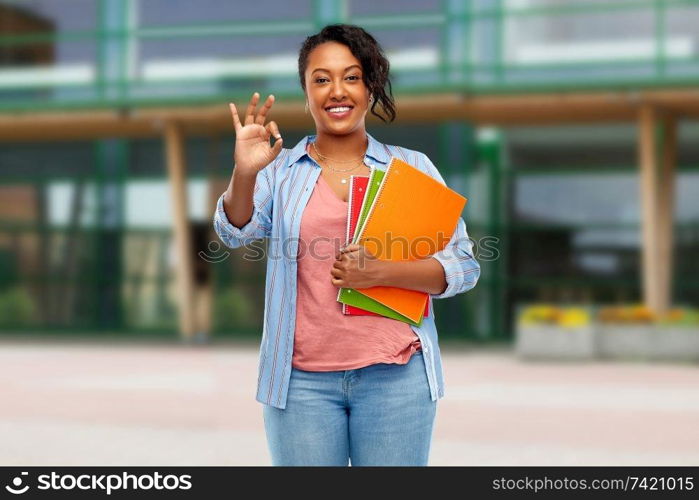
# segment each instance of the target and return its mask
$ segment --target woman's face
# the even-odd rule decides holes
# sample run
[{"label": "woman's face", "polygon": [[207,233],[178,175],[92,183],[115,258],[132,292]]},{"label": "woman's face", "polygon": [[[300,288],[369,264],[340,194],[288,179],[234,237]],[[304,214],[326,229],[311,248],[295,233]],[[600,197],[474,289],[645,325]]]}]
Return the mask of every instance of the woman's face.
[{"label": "woman's face", "polygon": [[[364,83],[361,63],[343,43],[327,42],[318,46],[309,54],[305,77],[306,91],[309,109],[318,130],[335,134],[345,134],[354,131],[359,127],[364,128],[364,122],[369,104],[369,91]],[[350,107],[349,111],[331,113],[327,109],[333,107]]]}]

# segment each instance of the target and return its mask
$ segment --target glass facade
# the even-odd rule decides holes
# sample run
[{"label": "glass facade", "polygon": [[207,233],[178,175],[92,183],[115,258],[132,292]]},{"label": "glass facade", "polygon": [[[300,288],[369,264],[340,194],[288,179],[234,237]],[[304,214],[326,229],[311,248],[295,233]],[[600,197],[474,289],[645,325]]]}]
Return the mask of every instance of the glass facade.
[{"label": "glass facade", "polygon": [[253,89],[274,91],[280,97],[299,97],[296,54],[306,35],[333,21],[361,24],[373,33],[390,56],[396,89],[413,91],[458,90],[485,92],[521,88],[535,91],[554,88],[623,87],[630,85],[685,84],[699,76],[697,17],[699,6],[688,0],[653,1],[649,0],[582,1],[576,2],[522,0],[426,1],[387,2],[328,0],[266,1],[253,3],[120,0],[0,1],[0,108],[22,108],[133,105],[185,102],[194,98],[211,102],[248,95]]},{"label": "glass facade", "polygon": [[[696,2],[507,0],[374,2],[364,0],[320,2],[309,0],[245,2],[139,0],[0,0],[0,112],[168,104],[244,102],[253,91],[275,93],[278,99],[301,99],[295,57],[304,38],[326,23],[345,22],[361,24],[380,41],[391,61],[394,94],[457,91],[475,94],[493,92],[641,88],[695,83],[699,77],[699,6]],[[509,339],[514,309],[529,301],[623,302],[639,300],[640,224],[637,131],[632,125],[478,128],[461,121],[409,125],[369,125],[370,132],[381,141],[423,151],[435,162],[449,185],[469,198],[464,214],[482,265],[481,281],[473,291],[435,304],[440,331],[445,336],[476,339]],[[178,325],[172,211],[162,138],[113,139],[95,141],[3,143],[0,149],[0,331],[22,330],[160,332],[171,335]],[[264,263],[242,260],[242,251],[217,247],[210,221],[214,199],[224,190],[230,176],[234,139],[233,134],[186,138],[189,209],[194,251],[207,253],[209,265],[197,270],[198,281],[213,284],[211,325],[218,335],[259,335],[264,303]],[[695,257],[699,240],[699,152],[696,126],[681,124],[676,204],[675,297],[678,303],[698,303],[699,265]],[[313,130],[283,130],[286,148]]]}]

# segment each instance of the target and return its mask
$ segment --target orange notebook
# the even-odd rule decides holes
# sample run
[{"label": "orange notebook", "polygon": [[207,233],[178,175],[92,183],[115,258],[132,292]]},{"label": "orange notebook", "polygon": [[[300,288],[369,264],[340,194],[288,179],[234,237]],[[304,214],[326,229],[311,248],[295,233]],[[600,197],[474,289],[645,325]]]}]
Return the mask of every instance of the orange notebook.
[{"label": "orange notebook", "polygon": [[[364,176],[350,175],[348,214],[346,232],[346,243],[348,244],[352,242],[359,219],[363,201],[366,193],[369,180],[369,176]],[[346,315],[360,315],[381,316],[381,314],[355,306],[344,303],[342,305],[342,312]],[[427,299],[424,314],[425,317],[429,316],[429,301]],[[370,300],[365,297],[364,300]]]},{"label": "orange notebook", "polygon": [[[364,246],[379,259],[395,261],[410,261],[425,258],[445,248],[453,234],[467,199],[442,183],[400,159],[392,156],[371,210],[359,232],[356,242]],[[428,299],[427,294],[419,291],[394,287],[378,286],[356,290],[415,321],[419,321]]]}]

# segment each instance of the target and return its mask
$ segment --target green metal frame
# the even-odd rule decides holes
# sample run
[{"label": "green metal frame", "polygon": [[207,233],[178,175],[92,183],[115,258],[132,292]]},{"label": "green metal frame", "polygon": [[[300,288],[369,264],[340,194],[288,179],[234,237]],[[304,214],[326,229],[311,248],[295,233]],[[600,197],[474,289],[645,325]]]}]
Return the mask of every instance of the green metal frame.
[{"label": "green metal frame", "polygon": [[508,285],[509,223],[508,216],[509,184],[508,165],[504,154],[505,144],[502,132],[494,128],[494,134],[485,140],[478,140],[478,159],[487,171],[488,207],[489,219],[485,226],[485,236],[497,238],[498,259],[490,261],[481,261],[483,282],[479,283],[485,290],[485,302],[483,306],[487,312],[487,319],[488,331],[479,333],[488,338],[503,340],[510,337],[505,315],[507,301],[505,295]]},{"label": "green metal frame", "polygon": [[[116,30],[110,22],[106,0],[98,0],[96,30],[65,32],[49,35],[0,36],[0,47],[49,40],[94,41],[97,45],[97,77],[94,87],[96,98],[77,101],[11,101],[0,99],[0,111],[105,108],[175,104],[195,104],[248,98],[250,92],[163,98],[135,98],[132,91],[143,83],[128,77],[128,51],[131,43],[138,40],[268,34],[273,35],[291,34],[306,35],[331,22],[348,22],[361,25],[370,30],[440,29],[440,48],[444,59],[437,69],[443,81],[438,85],[394,86],[402,95],[446,91],[471,93],[542,92],[553,90],[608,90],[614,88],[667,87],[693,85],[699,80],[699,74],[678,78],[668,76],[668,65],[680,61],[699,62],[699,58],[681,59],[668,58],[665,48],[667,16],[673,9],[685,6],[699,6],[699,0],[670,0],[616,1],[603,4],[582,1],[559,6],[507,9],[501,0],[492,8],[475,10],[460,7],[458,2],[445,0],[441,12],[363,17],[349,17],[349,0],[314,1],[313,19],[278,22],[208,23],[163,27],[140,27],[130,30],[127,23],[136,0],[125,1]],[[655,23],[656,51],[652,58],[618,62],[612,64],[648,64],[654,67],[654,77],[649,79],[616,80],[612,82],[574,82],[515,84],[508,80],[508,72],[515,67],[504,62],[505,23],[512,17],[569,15],[653,9]],[[472,238],[493,234],[500,239],[501,260],[482,263],[483,272],[476,290],[448,302],[434,304],[440,310],[442,323],[448,323],[456,306],[470,324],[478,324],[479,315],[484,317],[479,330],[454,332],[447,324],[442,324],[440,330],[452,336],[491,340],[506,340],[511,336],[503,314],[508,289],[526,290],[538,286],[543,280],[527,276],[509,276],[507,272],[507,237],[513,231],[535,232],[540,226],[508,221],[507,190],[515,176],[525,174],[509,169],[502,155],[504,146],[501,135],[494,143],[480,144],[475,161],[450,164],[445,155],[450,136],[446,132],[448,127],[466,124],[441,124],[440,128],[439,169],[463,168],[470,177],[476,160],[487,166],[489,219],[486,223],[467,221]],[[474,63],[468,47],[455,47],[449,33],[458,33],[468,46],[475,24],[485,19],[497,21],[491,40],[497,55],[492,61]],[[123,187],[126,180],[126,166],[130,142],[125,140],[118,146],[122,169],[105,177],[103,142],[95,142],[95,181],[99,184],[114,182]],[[632,290],[638,287],[638,280],[578,280],[566,278],[560,281],[568,286],[612,286]],[[41,222],[31,225],[0,221],[0,233],[44,231],[48,234],[61,233],[67,229],[44,227]],[[100,325],[95,315],[93,325],[51,328],[56,332],[100,329],[129,333],[128,325]],[[527,65],[527,69],[542,69],[605,67],[612,63],[584,62],[566,65],[556,64]],[[119,71],[114,75],[107,69],[108,43],[120,47]],[[122,275],[118,284],[149,280],[163,285],[171,279],[163,270],[156,278]],[[40,185],[61,178],[7,177],[0,176],[0,184],[27,182]],[[124,227],[120,225],[124,238],[132,234],[148,233],[160,238],[168,238],[171,231]],[[678,289],[699,289],[699,280],[681,275],[676,284]],[[100,285],[99,273],[88,276],[76,276],[75,281],[98,289]],[[474,78],[475,72],[485,72],[493,77],[488,84],[477,83]],[[626,224],[588,224],[583,227],[631,228],[639,226]],[[99,239],[103,227],[79,228],[92,238]],[[278,99],[300,99],[300,92],[274,92]],[[462,133],[464,144],[474,142],[472,128]],[[236,282],[259,282],[259,276],[236,277]],[[580,173],[565,169],[545,169],[546,173]],[[61,276],[43,276],[35,278],[42,281],[61,280]],[[172,330],[154,328],[148,332],[172,335]],[[189,80],[176,79],[166,83],[177,86]],[[619,172],[609,172],[602,165],[595,170],[598,174]],[[699,166],[689,166],[681,170],[697,170]],[[696,223],[675,226],[693,228]],[[526,173],[544,173],[529,168]],[[256,329],[244,333],[260,335]],[[189,179],[206,175],[190,175]],[[73,182],[74,177],[62,177]],[[95,254],[95,266],[100,264]],[[105,202],[98,199],[98,207]],[[99,254],[99,243],[94,250]]]},{"label": "green metal frame", "polygon": [[[46,41],[94,42],[98,48],[95,64],[98,76],[92,85],[40,86],[45,89],[82,88],[91,91],[97,97],[71,100],[31,99],[20,101],[3,97],[0,88],[0,111],[102,108],[216,102],[247,97],[260,81],[256,79],[246,91],[167,97],[157,97],[157,89],[170,86],[174,88],[194,82],[207,83],[220,80],[182,78],[145,82],[139,79],[131,79],[125,70],[120,76],[104,76],[106,40],[121,46],[121,63],[126,66],[129,44],[143,40],[241,36],[250,35],[294,35],[305,36],[329,23],[346,22],[360,25],[370,30],[401,30],[440,29],[441,60],[438,66],[424,73],[440,75],[440,83],[427,85],[397,84],[394,88],[402,94],[418,94],[426,92],[467,92],[473,94],[488,94],[514,92],[538,92],[584,90],[588,91],[648,87],[678,87],[694,85],[699,81],[699,72],[684,76],[668,75],[668,65],[675,63],[699,63],[699,57],[669,58],[666,50],[668,14],[677,8],[699,7],[699,0],[616,0],[604,3],[581,1],[560,5],[507,8],[503,0],[498,0],[493,7],[474,10],[471,3],[444,0],[440,10],[432,13],[401,13],[370,16],[350,16],[351,0],[313,1],[313,17],[309,20],[216,22],[160,27],[139,26],[133,28],[128,25],[129,11],[137,6],[135,0],[124,1],[123,17],[117,26],[105,23],[105,0],[95,0],[98,4],[95,30],[67,31],[49,34],[0,35],[0,46],[11,46]],[[649,57],[632,60],[514,65],[507,63],[504,52],[507,21],[514,18],[545,17],[596,14],[610,14],[645,10],[653,15],[654,24],[655,53]],[[552,70],[620,67],[624,65],[642,66],[654,69],[651,78],[599,78],[551,81],[546,72]],[[495,20],[496,28],[493,38],[484,42],[495,47],[495,58],[485,61],[473,61],[469,47],[477,22]],[[541,78],[531,83],[516,82],[508,75],[513,70],[540,71]],[[451,47],[450,33],[465,34],[465,47]],[[300,89],[293,92],[274,92],[278,99],[301,99]],[[137,89],[156,92],[148,97],[138,97],[132,92]],[[484,83],[476,80],[475,74],[490,75],[490,81]],[[410,70],[407,74],[418,75],[420,71]],[[227,80],[237,78],[231,75],[221,78]],[[108,89],[119,89],[118,93],[110,93]],[[29,88],[20,86],[11,90]],[[394,70],[395,75],[403,74]]]}]

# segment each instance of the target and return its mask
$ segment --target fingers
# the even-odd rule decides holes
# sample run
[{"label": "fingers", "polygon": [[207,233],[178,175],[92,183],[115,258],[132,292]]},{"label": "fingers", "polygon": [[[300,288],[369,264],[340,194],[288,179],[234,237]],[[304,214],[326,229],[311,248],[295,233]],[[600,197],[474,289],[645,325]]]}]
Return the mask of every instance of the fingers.
[{"label": "fingers", "polygon": [[352,252],[360,250],[361,246],[358,244],[349,244],[344,247],[341,250],[342,253]]},{"label": "fingers", "polygon": [[273,146],[273,152],[275,156],[280,152],[283,146],[283,140],[280,133],[278,128],[275,122],[272,121],[266,125],[264,129],[265,133],[265,140],[268,141],[270,136],[274,137],[275,139]]},{"label": "fingers", "polygon": [[245,117],[245,125],[249,125],[254,123],[254,112],[256,107],[259,100],[259,93],[255,92],[252,97],[247,107]]},{"label": "fingers", "polygon": [[344,258],[352,259],[357,257],[358,259],[359,253],[362,248],[359,244],[350,244],[341,248],[336,254],[336,260],[341,260]]},{"label": "fingers", "polygon": [[279,138],[275,140],[275,141],[272,148],[273,153],[275,157],[280,153],[283,146],[283,140],[280,135]]},{"label": "fingers", "polygon": [[264,125],[267,113],[273,104],[275,99],[273,95],[269,95],[260,111],[256,117],[254,122],[260,125]]},{"label": "fingers", "polygon": [[234,126],[236,133],[238,132],[238,131],[241,127],[241,122],[240,122],[237,110],[234,104],[233,103],[229,103],[229,107],[233,118]]},{"label": "fingers", "polygon": [[331,278],[331,283],[336,286],[345,286],[346,282],[345,281],[345,271],[338,266],[338,262],[335,262],[333,266],[332,266],[330,270]]},{"label": "fingers", "polygon": [[266,127],[269,131],[273,137],[281,139],[281,135],[279,131],[279,129],[275,121],[270,121],[267,125]]},{"label": "fingers", "polygon": [[[259,113],[255,117],[255,112],[260,96],[258,92],[255,92],[252,97],[246,109],[244,120],[244,125],[248,125],[255,124],[264,125],[268,111],[271,109],[275,99],[274,95],[270,94],[266,100]],[[233,119],[236,132],[242,127],[235,105],[233,103],[229,103]],[[280,136],[276,123],[272,132],[275,137]]]}]

